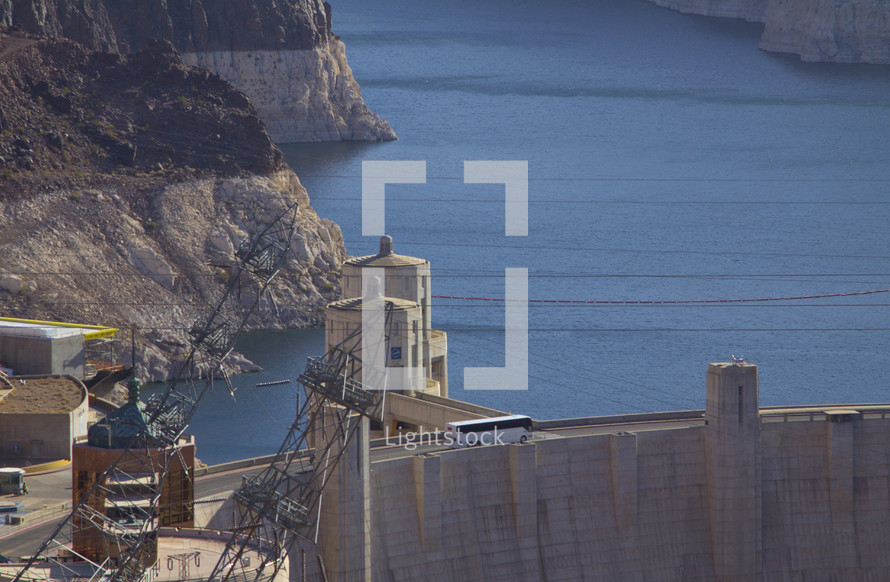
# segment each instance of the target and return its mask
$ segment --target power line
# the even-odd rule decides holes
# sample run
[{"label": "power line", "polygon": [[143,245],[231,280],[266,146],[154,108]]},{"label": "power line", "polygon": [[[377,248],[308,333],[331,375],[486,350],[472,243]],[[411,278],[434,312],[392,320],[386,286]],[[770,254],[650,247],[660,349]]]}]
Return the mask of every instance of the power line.
[{"label": "power line", "polygon": [[[613,305],[603,304],[584,304],[583,307],[618,308],[649,308],[654,307],[665,308],[669,307],[681,308],[769,308],[769,307],[782,309],[795,308],[837,308],[890,307],[890,303],[874,303],[806,304],[744,303],[673,304],[657,303],[641,303],[631,304],[626,303]],[[457,305],[436,305],[436,309],[471,309],[500,308],[497,304],[483,303],[479,304]],[[536,308],[564,308],[568,309],[582,307],[578,305],[561,303],[550,303],[546,304],[532,304]]]},{"label": "power line", "polygon": [[[500,249],[515,250],[529,250],[538,251],[545,250],[578,252],[627,253],[656,254],[688,254],[726,256],[765,256],[788,257],[829,258],[858,259],[873,259],[890,260],[890,255],[857,255],[835,254],[759,252],[725,251],[709,251],[684,249],[680,250],[666,249],[634,249],[601,247],[555,246],[532,244],[525,245],[513,244],[508,245],[500,244],[470,243],[466,242],[454,243],[440,243],[425,241],[400,241],[398,243],[407,246],[419,246]],[[366,245],[371,243],[366,240],[348,240],[345,244]]]},{"label": "power line", "polygon": [[[534,363],[535,367],[543,367],[560,373],[561,377],[567,374],[587,382],[618,390],[625,390],[652,400],[651,395],[642,393],[590,378],[576,372],[578,370],[593,374],[656,392],[662,392],[668,395],[672,400],[654,399],[665,404],[673,405],[678,396],[665,390],[655,390],[650,387],[620,378],[617,378],[603,374],[601,370],[595,370],[587,369],[576,364],[568,365],[556,359],[543,356],[540,352],[535,352],[536,360],[546,360],[552,362],[556,366],[547,366],[538,361]],[[572,390],[601,398],[601,395],[584,390],[571,383],[564,383]],[[498,353],[503,353],[503,344],[484,337],[477,338],[497,346]],[[477,343],[475,344],[464,337],[461,341],[478,347],[485,350],[486,348]],[[622,402],[612,399],[608,399],[612,402],[624,406],[633,406],[626,402]],[[457,351],[461,355],[479,360],[480,358]],[[535,377],[535,379],[556,384],[554,382]],[[691,400],[684,396],[680,396],[681,400]]]},{"label": "power line", "polygon": [[[716,280],[781,280],[808,279],[818,277],[846,278],[855,277],[890,277],[890,273],[818,273],[726,274],[711,273],[689,274],[641,274],[619,273],[591,273],[531,272],[521,278],[540,279],[693,279]],[[124,272],[120,270],[106,271],[58,271],[6,270],[6,274],[33,276],[116,276],[131,277],[135,274],[151,279],[152,275],[139,272]],[[437,279],[495,279],[516,278],[520,275],[508,275],[502,271],[482,271],[447,270],[435,272]],[[218,273],[198,273],[189,274],[189,277],[218,278]],[[226,269],[231,267],[227,265],[206,264],[205,266]]]},{"label": "power line", "polygon": [[[613,333],[620,332],[639,333],[652,332],[661,333],[668,332],[672,333],[685,332],[699,333],[712,332],[720,333],[741,332],[763,332],[767,333],[782,332],[883,332],[890,331],[890,328],[569,328],[555,327],[553,328],[534,328],[512,329],[510,331],[533,332],[584,333]],[[476,328],[440,327],[439,331],[452,332],[480,332],[489,333],[505,331],[503,327],[495,328],[474,327]]]},{"label": "power line", "polygon": [[[645,409],[636,404],[619,400],[610,396],[583,389],[570,382],[559,382],[532,374],[528,374],[529,378],[541,383],[552,385],[562,389],[566,389],[618,405],[627,410],[634,410],[642,412],[651,412],[651,409]],[[616,390],[630,392],[651,400],[655,400],[672,405],[676,402],[681,401],[691,402],[690,398],[668,390],[659,389],[618,378],[613,379],[643,388],[670,398],[672,399],[668,401],[625,388],[612,385],[599,381],[580,377],[589,383],[598,384]],[[536,362],[534,365],[559,371],[561,375],[569,374],[580,378],[578,374],[572,374],[570,370],[578,368],[577,364],[567,365],[554,359],[548,358],[561,367],[553,368]],[[455,352],[467,358],[494,366],[498,365],[474,355],[468,354],[456,349]],[[798,452],[798,458],[824,459],[824,453],[818,452],[809,455]],[[805,427],[791,426],[789,429],[803,435],[809,434]],[[497,344],[497,353],[504,354],[502,345],[492,340],[486,340],[493,344]],[[715,426],[701,425],[702,430],[715,430]],[[883,455],[887,451],[873,448],[870,451]],[[764,444],[762,438],[748,441],[757,444]],[[601,370],[586,370],[601,376]],[[695,401],[696,408],[701,405],[702,401]],[[449,351],[453,351],[449,346]]]},{"label": "power line", "polygon": [[549,299],[511,299],[496,297],[454,296],[448,295],[432,295],[433,298],[455,300],[498,302],[537,303],[560,304],[606,304],[611,305],[622,304],[666,304],[670,305],[685,304],[707,304],[740,303],[771,302],[817,299],[870,295],[890,292],[890,288],[883,289],[840,293],[781,297],[747,298],[686,300],[591,300]]},{"label": "power line", "polygon": [[[527,278],[655,278],[684,279],[691,278],[722,279],[792,277],[877,277],[890,276],[890,273],[783,273],[761,274],[710,274],[706,273],[692,274],[632,274],[620,273],[616,274],[606,273],[574,273],[544,272],[542,273],[528,273]],[[507,276],[503,271],[479,270],[448,270],[444,272],[436,271],[436,277],[465,278],[506,278]],[[464,272],[472,274],[459,274]],[[514,278],[520,275],[513,275]]]},{"label": "power line", "polygon": [[[658,182],[673,183],[830,183],[881,183],[890,182],[890,178],[877,177],[873,178],[761,178],[697,177],[545,177],[529,175],[528,182],[625,182],[648,183]],[[346,179],[359,181],[363,178],[361,174],[316,174],[309,171],[302,174],[301,178],[312,179],[320,178],[329,179]],[[464,183],[462,170],[458,169],[456,176],[426,176],[427,182],[435,181],[456,182]],[[760,204],[760,202],[745,202],[733,201],[726,204]],[[381,176],[382,180],[399,178],[401,176]],[[763,204],[777,203],[781,205],[782,201],[764,201]],[[845,204],[848,202],[837,202],[837,204]],[[877,202],[882,205],[887,202]],[[422,187],[421,183],[415,187]]]},{"label": "power line", "polygon": [[[594,396],[603,400],[606,400],[618,405],[635,409],[640,412],[648,412],[647,410],[631,404],[606,396],[581,389],[573,385],[571,389],[577,392],[585,393],[590,396]],[[568,383],[557,382],[550,379],[540,377],[533,374],[528,374],[529,379],[533,379],[541,383],[548,384],[555,386],[562,387],[568,385]],[[474,355],[467,354],[449,347],[449,351],[453,351],[463,356],[491,366],[495,364],[489,361]]]},{"label": "power line", "polygon": [[[654,206],[675,205],[766,206],[829,206],[883,206],[890,205],[890,201],[861,201],[857,202],[837,201],[764,201],[760,200],[742,201],[698,201],[680,200],[676,201],[658,200],[602,200],[580,199],[548,199],[539,200],[531,199],[526,202],[530,205],[572,204],[609,205],[650,205]],[[463,197],[459,198],[435,198],[420,196],[410,198],[406,197],[387,196],[383,198],[365,197],[352,197],[320,198],[314,195],[312,200],[337,201],[374,201],[420,203],[491,203],[504,205],[504,197],[496,198]]]},{"label": "power line", "polygon": [[[625,327],[621,328],[591,327],[586,328],[576,327],[532,327],[514,328],[501,326],[497,327],[458,327],[438,326],[436,330],[450,333],[454,332],[471,333],[502,333],[509,331],[524,333],[659,333],[720,333],[761,332],[765,333],[784,332],[883,332],[890,331],[890,328],[882,327],[736,327],[702,328],[658,327]],[[330,331],[351,333],[356,328],[343,325],[333,325],[326,328]]]}]

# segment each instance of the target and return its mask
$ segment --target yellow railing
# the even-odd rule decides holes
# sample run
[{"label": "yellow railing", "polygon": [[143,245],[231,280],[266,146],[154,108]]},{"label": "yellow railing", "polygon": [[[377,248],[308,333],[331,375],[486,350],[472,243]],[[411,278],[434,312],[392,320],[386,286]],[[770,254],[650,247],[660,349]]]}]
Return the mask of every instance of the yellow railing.
[{"label": "yellow railing", "polygon": [[107,337],[112,337],[118,330],[118,328],[112,328],[103,326],[46,321],[15,318],[0,317],[0,321],[57,327],[78,328],[94,330],[83,335],[87,340],[96,339]]},{"label": "yellow railing", "polygon": [[26,474],[33,474],[48,471],[59,469],[71,464],[71,461],[66,459],[59,460],[23,467]]}]

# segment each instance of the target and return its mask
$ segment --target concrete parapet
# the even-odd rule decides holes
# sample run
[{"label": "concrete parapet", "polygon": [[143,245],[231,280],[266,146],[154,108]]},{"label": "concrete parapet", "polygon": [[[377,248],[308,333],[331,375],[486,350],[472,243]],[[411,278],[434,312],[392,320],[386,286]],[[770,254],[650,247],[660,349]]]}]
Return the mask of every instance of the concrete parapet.
[{"label": "concrete parapet", "polygon": [[422,400],[454,409],[477,414],[483,417],[503,416],[507,414],[506,412],[479,405],[432,394],[420,393],[416,397]]},{"label": "concrete parapet", "polygon": [[445,398],[433,397],[419,393],[413,396],[391,393],[386,396],[386,420],[384,426],[389,427],[393,420],[401,421],[428,431],[443,430],[449,422],[482,418],[499,415],[503,413],[482,407],[455,406],[462,403]]},{"label": "concrete parapet", "polygon": [[687,410],[681,411],[642,413],[575,418],[547,420],[535,420],[535,430],[542,430],[577,427],[644,422],[650,422],[700,419],[705,415],[705,410]]},{"label": "concrete parapet", "polygon": [[264,456],[250,458],[197,468],[194,471],[195,476],[199,477],[211,474],[215,474],[244,468],[254,466],[261,466],[270,464],[275,459],[277,455],[268,455]]},{"label": "concrete parapet", "polygon": [[90,392],[88,395],[90,407],[101,411],[104,413],[108,413],[117,410],[118,406],[113,403],[98,396]]}]

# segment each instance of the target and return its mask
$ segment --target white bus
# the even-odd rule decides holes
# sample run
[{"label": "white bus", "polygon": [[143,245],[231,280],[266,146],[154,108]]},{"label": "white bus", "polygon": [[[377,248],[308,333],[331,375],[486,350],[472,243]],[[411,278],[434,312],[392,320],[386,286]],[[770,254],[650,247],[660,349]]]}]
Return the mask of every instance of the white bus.
[{"label": "white bus", "polygon": [[451,442],[449,444],[452,448],[521,442],[525,442],[533,436],[533,423],[530,417],[522,415],[511,415],[474,420],[452,422],[447,424],[446,431],[446,439],[450,438]]}]

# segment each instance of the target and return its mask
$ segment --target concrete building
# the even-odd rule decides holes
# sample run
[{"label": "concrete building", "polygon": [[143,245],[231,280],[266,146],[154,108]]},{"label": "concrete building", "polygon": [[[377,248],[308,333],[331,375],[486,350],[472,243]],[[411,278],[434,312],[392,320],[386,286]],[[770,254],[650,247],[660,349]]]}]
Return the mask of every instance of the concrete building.
[{"label": "concrete building", "polygon": [[[145,521],[151,520],[161,527],[193,528],[194,524],[193,500],[195,444],[193,437],[183,437],[173,447],[157,447],[143,417],[144,406],[139,400],[139,380],[131,379],[129,383],[129,401],[88,429],[87,439],[78,439],[73,446],[72,471],[72,503],[77,504],[89,495],[93,486],[113,463],[117,462],[114,472],[87,502],[95,513],[120,526],[138,531]],[[118,545],[120,539],[110,540],[105,527],[98,525],[91,527],[77,514],[73,519],[73,551],[99,564],[108,558],[116,559],[123,548]],[[160,474],[166,467],[167,475],[158,491]],[[154,498],[159,498],[156,513],[150,509]],[[153,562],[158,552],[155,547],[149,553]],[[137,441],[127,452],[123,450],[137,437]]]},{"label": "concrete building", "polygon": [[[159,447],[145,423],[144,408],[138,397],[139,381],[130,380],[128,402],[91,426],[86,436],[78,439],[74,446],[71,474],[72,504],[86,500],[85,507],[71,515],[71,548],[59,548],[52,559],[36,561],[20,578],[26,582],[72,582],[86,580],[108,580],[96,574],[96,563],[114,570],[120,553],[131,550],[129,546],[142,525],[148,523],[151,534],[140,556],[145,567],[144,580],[154,582],[191,582],[210,579],[233,534],[220,529],[195,529],[194,471],[195,446],[194,437],[183,435],[173,447]],[[263,582],[287,582],[289,578],[288,555],[284,552],[274,561],[269,560],[271,542],[254,536],[234,558],[230,554],[218,578],[232,570],[230,579]],[[25,563],[0,563],[0,582],[10,582],[21,572]],[[115,468],[94,492],[93,485],[115,461]],[[158,486],[160,472],[166,468],[167,475],[162,485]],[[157,501],[155,512],[148,511],[155,497]],[[132,447],[126,452],[122,449],[132,443]]]},{"label": "concrete building", "polygon": [[17,376],[11,379],[0,378],[0,462],[14,466],[22,466],[26,461],[33,464],[48,460],[71,459],[73,439],[87,434],[89,410],[88,392],[80,380],[71,376]]},{"label": "concrete building", "polygon": [[[385,297],[382,299],[391,306],[390,336],[388,345],[390,356],[387,362],[387,368],[403,368],[407,374],[408,384],[412,389],[400,393],[412,394],[416,392],[424,392],[438,395],[440,391],[440,383],[426,375],[427,369],[423,364],[425,346],[418,331],[422,318],[420,305],[405,299]],[[355,331],[362,329],[363,298],[351,298],[329,304],[326,309],[326,338],[328,349],[342,341]],[[362,352],[361,345],[357,345],[354,354],[353,362],[362,360]],[[360,371],[358,377],[363,377]],[[370,380],[363,378],[366,383]]]},{"label": "concrete building", "polygon": [[428,450],[367,463],[367,437],[358,433],[328,486],[336,501],[325,508],[324,548],[330,582],[447,580],[460,581],[546,581],[851,582],[887,580],[890,563],[890,404],[759,409],[757,367],[744,362],[710,364],[707,371],[705,410],[542,422],[536,438],[528,443],[449,450]]},{"label": "concrete building", "polygon": [[[108,327],[8,318],[0,318],[0,367],[12,370],[15,375],[69,375],[79,379],[95,373],[96,362],[87,357],[90,346],[111,338],[118,329]],[[102,361],[99,365],[112,365],[114,362]],[[103,360],[113,359],[113,354],[108,358],[99,358]]]},{"label": "concrete building", "polygon": [[382,300],[393,305],[393,319],[386,333],[390,336],[389,351],[386,355],[387,367],[413,367],[419,370],[412,375],[412,386],[406,393],[420,392],[448,397],[447,356],[447,336],[443,331],[431,329],[431,274],[429,260],[394,253],[392,240],[388,235],[381,238],[379,254],[349,259],[344,263],[342,275],[342,300],[329,304],[326,310],[326,350],[343,341],[348,335],[362,326],[363,279],[370,280],[377,279],[383,283]]}]

